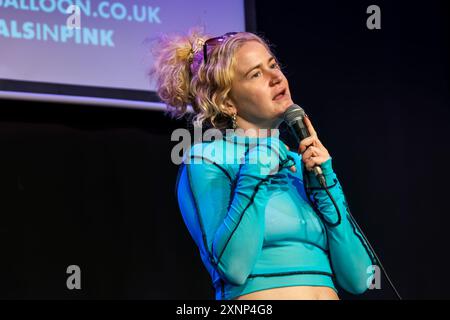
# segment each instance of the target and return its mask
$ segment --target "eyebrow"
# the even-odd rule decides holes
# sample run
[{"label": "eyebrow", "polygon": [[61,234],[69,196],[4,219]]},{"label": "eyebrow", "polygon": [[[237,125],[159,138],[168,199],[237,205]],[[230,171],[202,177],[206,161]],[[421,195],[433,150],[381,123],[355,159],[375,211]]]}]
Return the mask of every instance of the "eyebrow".
[{"label": "eyebrow", "polygon": [[[249,73],[255,69],[260,68],[261,68],[262,64],[262,63],[259,64],[253,67],[245,73],[244,77],[246,77]],[[272,56],[268,59],[267,63],[271,62],[271,60],[275,60],[275,58],[276,57]]]}]

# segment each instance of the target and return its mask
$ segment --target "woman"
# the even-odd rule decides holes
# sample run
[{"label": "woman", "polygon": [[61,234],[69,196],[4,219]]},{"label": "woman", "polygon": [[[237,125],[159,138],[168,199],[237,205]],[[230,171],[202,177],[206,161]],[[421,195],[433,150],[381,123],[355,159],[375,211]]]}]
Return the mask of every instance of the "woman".
[{"label": "woman", "polygon": [[[330,155],[319,139],[309,119],[304,120],[311,136],[299,142],[299,153],[290,151],[275,133],[283,118],[284,111],[293,104],[288,83],[267,43],[255,34],[245,32],[229,33],[217,38],[209,38],[197,30],[188,35],[161,38],[155,54],[155,74],[157,82],[157,92],[174,116],[184,116],[188,104],[192,104],[195,124],[212,127],[229,133],[225,136],[217,135],[215,140],[194,144],[180,169],[177,184],[178,201],[185,222],[200,252],[202,260],[212,279],[217,299],[338,299],[336,284],[350,293],[361,294],[366,290],[371,276],[372,256],[348,213],[344,193],[332,168]],[[326,191],[319,183],[312,170],[317,164],[322,167],[328,188],[337,205],[337,211]]]}]

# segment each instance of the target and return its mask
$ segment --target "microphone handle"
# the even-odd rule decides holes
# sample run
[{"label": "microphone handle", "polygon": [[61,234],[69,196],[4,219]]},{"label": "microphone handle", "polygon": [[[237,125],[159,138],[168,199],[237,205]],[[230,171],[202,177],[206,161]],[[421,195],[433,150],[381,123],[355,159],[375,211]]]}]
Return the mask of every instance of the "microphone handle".
[{"label": "microphone handle", "polygon": [[[307,128],[303,122],[303,117],[298,117],[295,121],[288,126],[295,137],[300,141],[310,136],[310,134]],[[317,165],[313,167],[313,172],[321,184],[325,183],[325,181],[322,170],[320,165]]]}]

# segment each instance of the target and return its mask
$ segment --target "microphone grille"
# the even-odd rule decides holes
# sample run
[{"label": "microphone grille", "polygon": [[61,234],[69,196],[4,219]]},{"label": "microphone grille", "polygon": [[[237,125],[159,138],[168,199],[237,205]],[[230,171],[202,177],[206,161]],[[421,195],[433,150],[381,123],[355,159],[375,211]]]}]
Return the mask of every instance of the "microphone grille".
[{"label": "microphone grille", "polygon": [[285,122],[289,125],[298,120],[303,118],[305,114],[305,112],[301,107],[296,104],[292,104],[292,105],[288,107],[284,113],[284,118]]}]

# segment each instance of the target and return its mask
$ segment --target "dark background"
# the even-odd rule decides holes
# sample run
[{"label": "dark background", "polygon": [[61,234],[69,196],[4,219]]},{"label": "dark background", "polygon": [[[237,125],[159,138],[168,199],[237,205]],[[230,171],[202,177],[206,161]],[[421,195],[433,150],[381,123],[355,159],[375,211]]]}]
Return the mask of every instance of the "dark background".
[{"label": "dark background", "polygon": [[[413,4],[405,1],[330,1],[294,3],[287,1],[258,1],[256,5],[257,31],[272,43],[289,79],[294,100],[307,111],[322,141],[330,153],[353,214],[372,244],[403,298],[410,299],[450,298],[447,269],[450,262],[447,252],[449,216],[448,204],[449,164],[450,157],[447,132],[449,120],[449,80],[448,9],[443,1],[424,1]],[[0,100],[0,298],[13,299],[214,299],[214,293],[207,273],[179,212],[174,190],[177,168],[170,160],[171,149],[176,143],[169,140],[173,129],[186,126],[185,121],[171,120],[161,112],[45,103]],[[382,289],[371,291],[361,296],[341,295],[343,299],[391,299],[396,298],[382,276]],[[66,287],[66,268],[73,264],[81,266],[82,289],[70,291]],[[381,7],[381,30],[366,29],[367,8],[371,3]]]}]

